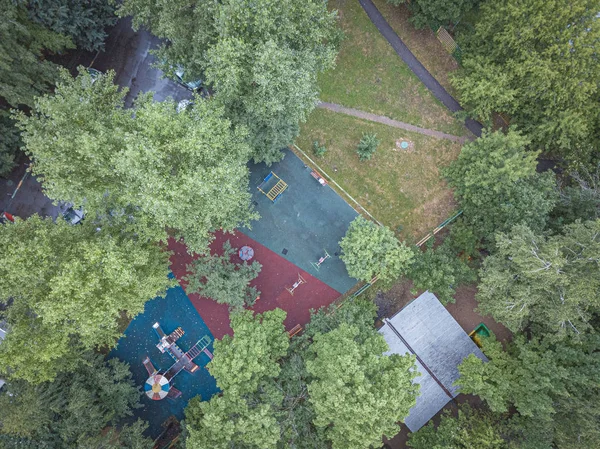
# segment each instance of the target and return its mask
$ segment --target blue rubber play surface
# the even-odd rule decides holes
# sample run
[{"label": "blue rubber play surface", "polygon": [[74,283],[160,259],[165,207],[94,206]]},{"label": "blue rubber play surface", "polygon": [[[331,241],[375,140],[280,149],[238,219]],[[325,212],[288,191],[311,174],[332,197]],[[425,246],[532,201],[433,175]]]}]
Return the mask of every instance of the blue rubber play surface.
[{"label": "blue rubber play surface", "polygon": [[[179,326],[186,333],[176,342],[184,352],[189,350],[202,336],[207,335],[213,340],[212,334],[189,300],[183,289],[179,286],[168,290],[166,298],[157,298],[146,303],[145,310],[130,323],[123,336],[119,341],[117,347],[110,352],[109,358],[115,357],[129,364],[136,384],[142,390],[148,374],[142,363],[147,355],[157,370],[166,371],[173,363],[173,359],[166,353],[161,353],[156,345],[160,340],[151,325],[158,321],[165,333],[169,334]],[[210,361],[206,354],[202,353],[193,361],[202,368],[193,373],[182,371],[172,380],[172,385],[182,392],[182,396],[176,399],[167,398],[157,401],[151,400],[143,393],[141,400],[142,407],[134,411],[135,418],[141,418],[149,423],[148,435],[155,439],[163,430],[162,423],[173,414],[180,421],[183,417],[183,411],[190,398],[201,394],[202,400],[208,400],[219,391],[213,378],[204,366]],[[212,353],[213,347],[212,342],[208,348]]]}]

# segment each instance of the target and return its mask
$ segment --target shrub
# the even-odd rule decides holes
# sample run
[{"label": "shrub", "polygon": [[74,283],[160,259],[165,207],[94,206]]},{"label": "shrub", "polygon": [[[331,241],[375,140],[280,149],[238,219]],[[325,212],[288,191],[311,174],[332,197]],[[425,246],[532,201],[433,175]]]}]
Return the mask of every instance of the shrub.
[{"label": "shrub", "polygon": [[313,143],[313,150],[314,154],[318,157],[320,157],[324,156],[327,150],[325,146],[326,145],[321,145],[319,141],[315,140]]},{"label": "shrub", "polygon": [[357,153],[361,161],[366,160],[370,160],[372,156],[375,152],[380,142],[376,137],[376,134],[364,134],[360,141],[357,149]]}]

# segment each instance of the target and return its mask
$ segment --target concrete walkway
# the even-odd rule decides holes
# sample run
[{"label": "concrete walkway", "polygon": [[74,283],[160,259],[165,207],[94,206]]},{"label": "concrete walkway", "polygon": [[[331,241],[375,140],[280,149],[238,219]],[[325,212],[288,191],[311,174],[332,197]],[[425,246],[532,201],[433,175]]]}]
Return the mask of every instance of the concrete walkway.
[{"label": "concrete walkway", "polygon": [[[361,5],[371,20],[381,33],[387,40],[395,51],[415,74],[440,102],[442,102],[450,111],[455,112],[464,110],[460,105],[426,69],[402,41],[378,10],[371,0],[359,0]],[[465,127],[476,136],[481,137],[483,125],[480,123],[470,118],[465,121]]]},{"label": "concrete walkway", "polygon": [[441,139],[445,139],[457,142],[463,143],[469,138],[465,137],[461,137],[441,132],[420,127],[403,122],[391,119],[387,117],[366,112],[332,103],[321,102],[318,107],[336,112],[379,123],[393,127]]}]

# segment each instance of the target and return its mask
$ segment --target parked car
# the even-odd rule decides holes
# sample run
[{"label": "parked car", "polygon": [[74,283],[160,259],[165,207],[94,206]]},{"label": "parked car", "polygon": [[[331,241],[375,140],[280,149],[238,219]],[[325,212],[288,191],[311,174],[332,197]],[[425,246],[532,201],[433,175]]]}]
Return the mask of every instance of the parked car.
[{"label": "parked car", "polygon": [[203,80],[199,79],[192,81],[184,81],[184,70],[181,66],[177,66],[175,70],[175,74],[178,82],[188,89],[193,91],[197,91],[201,89],[203,84]]},{"label": "parked car", "polygon": [[66,212],[63,212],[63,218],[69,223],[74,225],[80,223],[83,219],[84,218],[84,214],[82,210],[78,210],[73,208],[74,207],[69,207],[69,208],[64,211]]}]

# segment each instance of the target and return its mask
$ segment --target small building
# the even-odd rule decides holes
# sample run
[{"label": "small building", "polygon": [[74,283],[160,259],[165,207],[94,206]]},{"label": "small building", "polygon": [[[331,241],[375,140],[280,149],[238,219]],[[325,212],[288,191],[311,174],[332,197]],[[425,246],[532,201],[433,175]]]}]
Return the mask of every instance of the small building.
[{"label": "small building", "polygon": [[447,403],[460,393],[454,383],[459,378],[458,365],[470,354],[474,354],[482,360],[487,361],[486,357],[435,296],[429,292],[425,292],[406,306],[391,318],[384,320],[384,325],[379,331],[384,337],[390,349],[386,354],[415,354],[418,373],[422,374],[413,380],[420,385],[420,393],[415,406],[411,408],[405,422],[411,432],[416,432],[444,407]]}]

